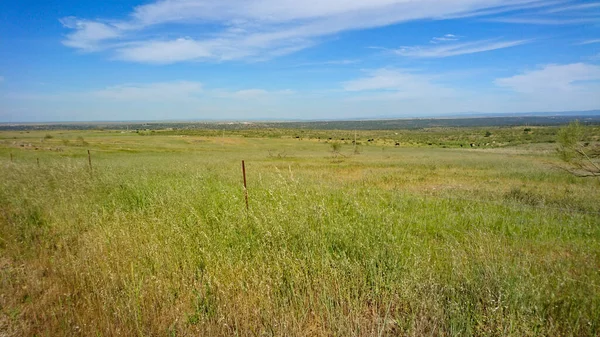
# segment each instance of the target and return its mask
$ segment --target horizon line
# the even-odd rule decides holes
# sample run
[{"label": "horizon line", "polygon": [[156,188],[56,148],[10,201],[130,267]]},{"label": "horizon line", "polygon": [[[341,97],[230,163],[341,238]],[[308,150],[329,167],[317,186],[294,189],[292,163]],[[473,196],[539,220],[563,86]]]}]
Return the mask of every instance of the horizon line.
[{"label": "horizon line", "polygon": [[428,115],[417,117],[384,116],[376,117],[336,118],[312,119],[295,118],[290,119],[282,118],[223,119],[150,119],[128,120],[89,120],[75,121],[71,120],[57,121],[17,121],[11,122],[0,121],[0,125],[17,124],[27,124],[31,125],[40,124],[73,124],[106,123],[113,124],[136,123],[240,123],[263,123],[276,122],[280,123],[315,122],[338,122],[345,121],[349,122],[370,121],[401,120],[442,119],[464,119],[510,117],[552,117],[575,116],[600,116],[600,110],[584,110],[581,111],[541,112],[492,113],[479,113],[475,112],[437,115]]}]

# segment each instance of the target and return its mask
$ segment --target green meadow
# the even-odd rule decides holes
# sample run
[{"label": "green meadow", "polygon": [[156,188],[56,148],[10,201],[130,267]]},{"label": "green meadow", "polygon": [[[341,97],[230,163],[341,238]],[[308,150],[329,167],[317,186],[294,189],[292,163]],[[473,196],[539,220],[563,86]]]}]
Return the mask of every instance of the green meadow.
[{"label": "green meadow", "polygon": [[[600,178],[579,178],[557,168],[556,141],[557,127],[486,127],[372,131],[289,129],[192,130],[62,130],[0,131],[0,336],[552,336],[596,336],[600,334]],[[600,126],[586,126],[583,141],[593,144],[600,142]],[[241,160],[246,162],[248,206],[246,210]]]}]

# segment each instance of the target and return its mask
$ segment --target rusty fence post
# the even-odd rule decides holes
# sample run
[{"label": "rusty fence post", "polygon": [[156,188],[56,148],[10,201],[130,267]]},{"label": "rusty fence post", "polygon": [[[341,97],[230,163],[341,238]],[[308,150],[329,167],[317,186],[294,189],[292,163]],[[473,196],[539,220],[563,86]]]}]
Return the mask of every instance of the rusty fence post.
[{"label": "rusty fence post", "polygon": [[93,169],[92,165],[91,154],[90,150],[87,150],[88,156],[88,160],[90,172],[90,175],[93,175]]},{"label": "rusty fence post", "polygon": [[247,184],[246,179],[246,175],[245,162],[246,161],[242,160],[242,170],[243,176],[244,190],[246,207],[247,211],[249,209],[248,196]]}]

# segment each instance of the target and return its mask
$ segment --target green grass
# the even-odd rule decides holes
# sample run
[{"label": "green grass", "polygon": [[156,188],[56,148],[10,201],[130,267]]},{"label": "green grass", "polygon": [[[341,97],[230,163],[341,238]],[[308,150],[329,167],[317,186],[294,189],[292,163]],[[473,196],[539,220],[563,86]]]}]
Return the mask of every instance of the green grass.
[{"label": "green grass", "polygon": [[[2,132],[0,149],[0,329],[7,335],[156,335],[193,336],[233,335],[436,336],[595,336],[600,332],[600,180],[575,178],[553,168],[553,144],[483,149],[380,145],[362,146],[356,156],[351,145],[342,144],[340,156],[334,155],[325,140],[296,140],[294,129],[282,137],[173,135],[159,134],[143,137],[133,133],[67,131]],[[250,209],[245,209],[240,160],[246,160]],[[92,152],[93,172],[87,166],[87,148]]]}]

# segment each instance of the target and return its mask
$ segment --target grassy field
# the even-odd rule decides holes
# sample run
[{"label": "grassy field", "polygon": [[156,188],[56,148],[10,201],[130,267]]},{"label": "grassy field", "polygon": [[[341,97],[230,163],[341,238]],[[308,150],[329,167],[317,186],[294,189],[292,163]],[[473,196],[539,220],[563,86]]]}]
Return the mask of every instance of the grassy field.
[{"label": "grassy field", "polygon": [[[594,336],[600,334],[600,178],[577,178],[555,168],[556,127],[521,128],[439,128],[411,131],[359,131],[357,148],[353,147],[353,131],[304,130],[204,131],[11,131],[0,131],[0,336],[112,336],[446,336]],[[240,160],[246,160],[249,208],[245,208]],[[600,141],[599,127],[586,127],[586,142]],[[93,170],[88,167],[87,149],[91,151]],[[340,152],[333,152],[332,143],[341,144]]]}]

